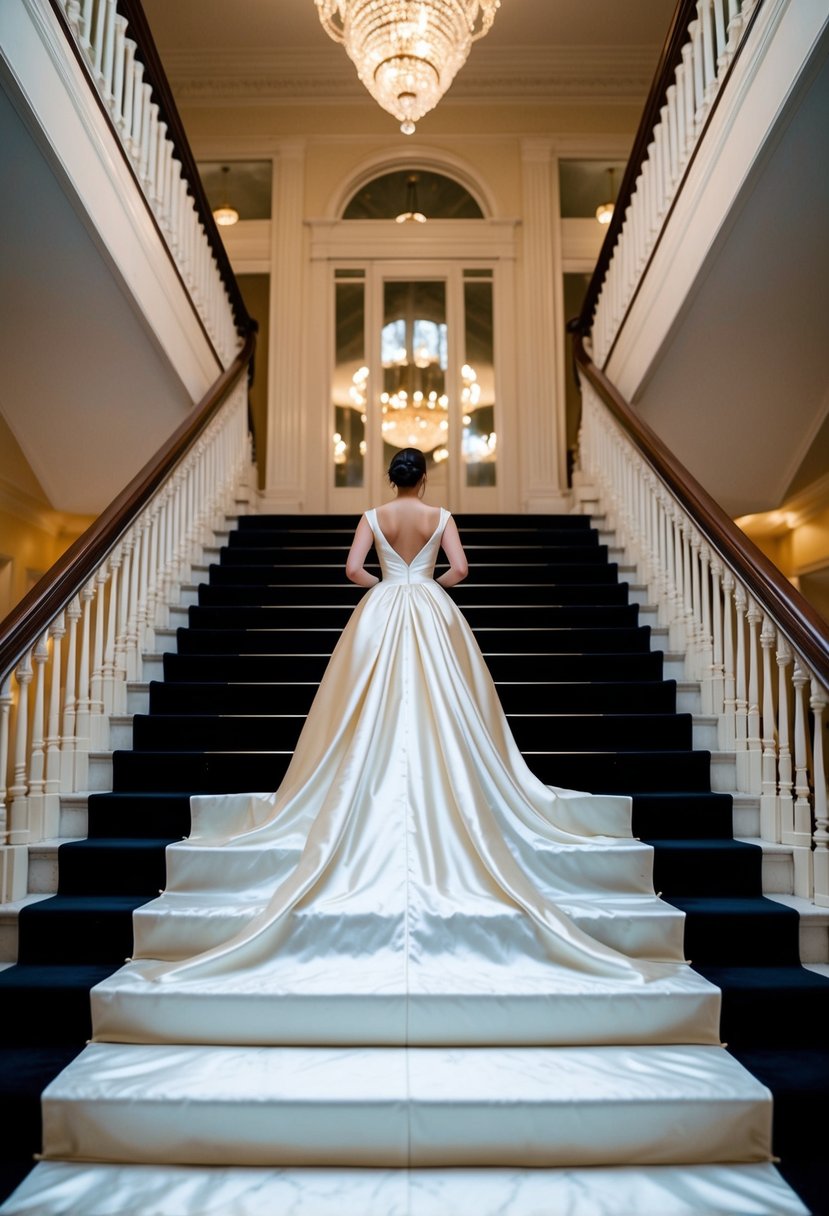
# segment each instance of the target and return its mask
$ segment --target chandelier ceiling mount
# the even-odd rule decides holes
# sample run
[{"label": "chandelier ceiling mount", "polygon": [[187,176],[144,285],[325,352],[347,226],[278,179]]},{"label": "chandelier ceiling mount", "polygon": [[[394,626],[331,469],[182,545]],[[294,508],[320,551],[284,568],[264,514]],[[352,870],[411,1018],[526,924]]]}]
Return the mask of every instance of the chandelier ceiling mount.
[{"label": "chandelier ceiling mount", "polygon": [[484,36],[492,25],[501,0],[315,0],[322,25],[331,38],[342,44],[355,65],[360,80],[379,105],[397,119],[404,134],[414,134],[416,122],[438,104],[467,58],[473,42]]}]

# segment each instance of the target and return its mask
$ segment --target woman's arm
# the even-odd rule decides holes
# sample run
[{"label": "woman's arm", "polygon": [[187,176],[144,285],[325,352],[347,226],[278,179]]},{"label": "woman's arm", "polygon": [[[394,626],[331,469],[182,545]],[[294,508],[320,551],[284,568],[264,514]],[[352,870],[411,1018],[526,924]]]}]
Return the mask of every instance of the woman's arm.
[{"label": "woman's arm", "polygon": [[456,585],[468,576],[468,564],[455,521],[450,517],[444,529],[441,542],[444,551],[450,563],[450,569],[442,574],[436,581],[442,586],[446,588]]},{"label": "woman's arm", "polygon": [[346,575],[349,580],[362,587],[371,587],[377,584],[380,579],[366,570],[364,566],[365,559],[373,543],[374,537],[370,526],[365,515],[360,518],[346,563]]}]

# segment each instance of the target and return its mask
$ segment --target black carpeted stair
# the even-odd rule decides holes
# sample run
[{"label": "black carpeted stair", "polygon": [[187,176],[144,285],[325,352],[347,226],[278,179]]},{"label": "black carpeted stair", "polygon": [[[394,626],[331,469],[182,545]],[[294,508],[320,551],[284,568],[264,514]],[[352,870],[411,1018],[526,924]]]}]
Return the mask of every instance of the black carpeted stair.
[{"label": "black carpeted stair", "polygon": [[[634,794],[634,832],[654,845],[656,890],[686,913],[686,951],[695,966],[723,989],[723,1036],[732,1051],[775,1091],[775,1146],[788,1176],[818,1212],[829,1210],[822,1197],[819,1169],[829,1074],[823,1045],[829,1012],[829,983],[798,964],[798,917],[790,909],[762,897],[760,849],[733,841],[731,797],[710,791],[710,756],[692,749],[691,716],[676,713],[676,683],[662,678],[662,654],[650,650],[650,636],[589,520],[581,516],[456,516],[471,561],[471,577],[451,593],[474,627],[519,744],[533,770],[546,782],[576,788]],[[131,912],[164,886],[164,846],[188,833],[190,793],[276,788],[340,629],[363,592],[344,578],[344,563],[356,517],[243,517],[189,613],[189,628],[178,631],[178,653],[164,656],[164,681],[151,684],[149,713],[134,718],[134,750],[115,753],[113,791],[89,797],[89,839],[60,846],[58,894],[28,906],[20,916],[20,963],[0,973],[4,1024],[0,1116],[15,1133],[4,1138],[0,1188],[12,1189],[39,1146],[39,1093],[80,1047],[90,1032],[88,990],[131,954]]]}]

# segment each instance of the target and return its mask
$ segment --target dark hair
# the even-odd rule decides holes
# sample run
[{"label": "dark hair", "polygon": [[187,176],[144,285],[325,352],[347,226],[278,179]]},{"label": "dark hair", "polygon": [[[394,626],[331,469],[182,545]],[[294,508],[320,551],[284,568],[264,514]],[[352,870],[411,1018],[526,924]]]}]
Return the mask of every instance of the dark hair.
[{"label": "dark hair", "polygon": [[416,486],[426,473],[426,460],[424,454],[416,448],[406,448],[398,452],[391,460],[388,471],[389,482],[399,487],[406,488]]}]

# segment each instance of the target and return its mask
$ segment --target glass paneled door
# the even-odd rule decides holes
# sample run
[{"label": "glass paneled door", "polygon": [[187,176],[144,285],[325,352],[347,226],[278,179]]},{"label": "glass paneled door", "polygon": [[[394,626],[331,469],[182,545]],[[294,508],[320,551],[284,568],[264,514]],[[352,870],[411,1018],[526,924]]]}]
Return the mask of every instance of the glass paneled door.
[{"label": "glass paneled door", "polygon": [[334,271],[335,311],[331,501],[334,510],[360,510],[394,496],[385,473],[396,451],[415,446],[426,454],[430,501],[456,510],[497,510],[497,453],[492,269],[454,265],[375,263],[363,269],[348,268]]}]

